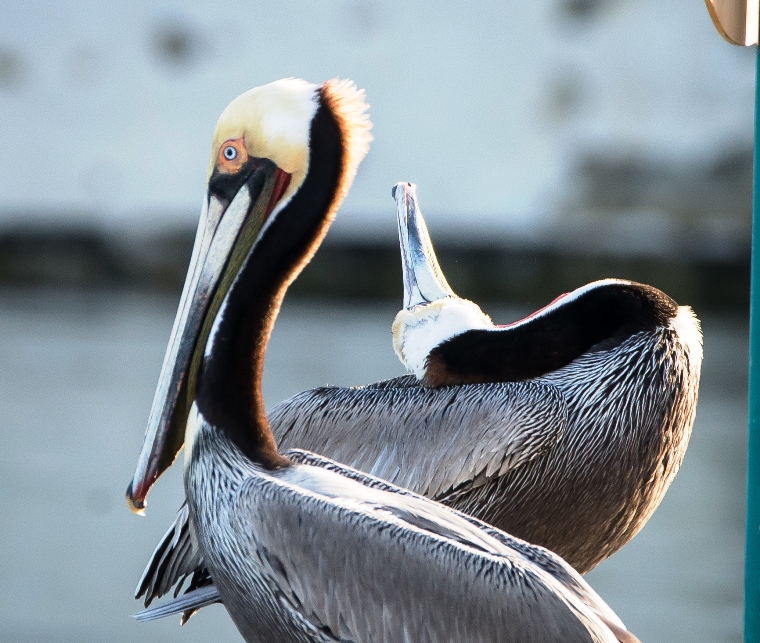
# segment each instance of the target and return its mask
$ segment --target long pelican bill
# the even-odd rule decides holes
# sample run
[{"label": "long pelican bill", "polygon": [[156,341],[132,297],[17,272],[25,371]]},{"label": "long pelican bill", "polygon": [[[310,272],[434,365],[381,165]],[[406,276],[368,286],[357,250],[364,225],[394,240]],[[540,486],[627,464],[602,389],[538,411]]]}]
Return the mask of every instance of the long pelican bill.
[{"label": "long pelican bill", "polygon": [[126,502],[134,513],[143,513],[147,494],[155,481],[172,463],[183,445],[185,424],[188,414],[197,371],[214,317],[239,268],[287,186],[290,176],[269,160],[250,158],[250,170],[232,176],[217,172],[212,173],[203,206],[190,264],[160,375],[135,473],[126,491]]},{"label": "long pelican bill", "polygon": [[402,262],[404,290],[404,308],[410,309],[415,306],[432,302],[447,297],[455,296],[442,272],[429,237],[428,231],[418,205],[415,184],[404,182],[395,184],[392,192],[396,203],[397,219]]}]

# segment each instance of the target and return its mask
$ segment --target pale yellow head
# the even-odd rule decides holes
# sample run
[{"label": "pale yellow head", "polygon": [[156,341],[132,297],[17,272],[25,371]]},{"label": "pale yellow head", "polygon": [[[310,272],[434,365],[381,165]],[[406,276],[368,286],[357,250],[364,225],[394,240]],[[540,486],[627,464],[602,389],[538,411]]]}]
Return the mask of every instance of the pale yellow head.
[{"label": "pale yellow head", "polygon": [[347,165],[349,184],[360,162],[366,154],[371,140],[369,119],[363,90],[358,90],[352,81],[331,80],[321,86],[300,79],[288,78],[251,89],[234,99],[222,113],[216,125],[208,174],[209,179],[215,169],[223,170],[225,147],[230,143],[244,147],[247,156],[272,160],[282,171],[291,175],[290,182],[277,206],[282,207],[301,186],[308,170],[310,126],[319,104],[320,90],[331,98],[338,118],[347,136]]}]

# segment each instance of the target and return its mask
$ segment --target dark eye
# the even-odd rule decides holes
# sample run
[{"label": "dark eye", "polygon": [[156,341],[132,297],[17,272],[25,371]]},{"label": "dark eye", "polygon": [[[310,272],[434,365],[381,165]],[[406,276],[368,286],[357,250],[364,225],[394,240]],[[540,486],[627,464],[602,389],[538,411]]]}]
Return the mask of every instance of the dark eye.
[{"label": "dark eye", "polygon": [[228,160],[234,160],[237,156],[238,153],[235,147],[231,146],[224,147],[223,153],[224,157]]}]

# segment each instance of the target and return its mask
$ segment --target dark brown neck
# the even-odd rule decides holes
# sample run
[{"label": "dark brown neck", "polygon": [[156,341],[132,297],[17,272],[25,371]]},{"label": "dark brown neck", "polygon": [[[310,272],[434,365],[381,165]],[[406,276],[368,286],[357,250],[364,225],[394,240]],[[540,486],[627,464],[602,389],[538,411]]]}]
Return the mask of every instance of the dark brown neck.
[{"label": "dark brown neck", "polygon": [[225,432],[247,457],[269,468],[277,468],[289,465],[287,458],[279,455],[266,416],[261,384],[266,346],[287,287],[310,259],[321,241],[338,206],[344,174],[345,154],[342,131],[334,115],[322,100],[311,125],[309,169],[303,183],[286,206],[276,214],[259,240],[253,245],[220,310],[201,366],[195,400],[203,416],[214,427]]},{"label": "dark brown neck", "polygon": [[678,310],[677,303],[656,288],[636,283],[621,282],[603,285],[587,291],[559,306],[513,327],[491,330],[470,330],[453,337],[431,350],[422,384],[430,387],[476,383],[520,381],[537,377],[562,368],[588,351],[613,349],[635,333],[667,326]]}]

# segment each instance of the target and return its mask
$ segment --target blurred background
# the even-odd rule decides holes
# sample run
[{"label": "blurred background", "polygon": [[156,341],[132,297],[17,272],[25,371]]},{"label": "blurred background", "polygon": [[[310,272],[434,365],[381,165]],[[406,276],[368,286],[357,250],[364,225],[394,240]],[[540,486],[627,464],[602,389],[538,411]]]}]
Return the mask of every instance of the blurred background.
[{"label": "blurred background", "polygon": [[449,3],[342,0],[271,2],[69,2],[4,0],[0,27],[0,486],[6,511],[0,526],[0,641],[239,641],[222,607],[206,609],[181,630],[176,620],[140,626],[128,617],[140,606],[130,597],[144,564],[182,499],[181,471],[172,471],[155,487],[146,519],[130,515],[122,495],[131,477],[191,249],[216,118],[230,99],[253,86],[291,75],[319,82],[335,76],[352,78],[368,92],[376,140],[323,247],[291,290],[268,352],[264,389],[269,407],[303,389],[326,384],[361,384],[402,373],[390,344],[390,326],[402,293],[391,186],[399,180],[414,181],[443,268],[455,292],[482,304],[497,322],[505,323],[590,280],[613,276],[648,282],[694,308],[704,323],[705,351],[701,397],[692,443],[681,473],[653,519],[626,548],[589,575],[589,580],[643,642],[741,641],[747,322],[755,51],[730,47],[716,33],[702,3],[683,0],[555,0]]}]

